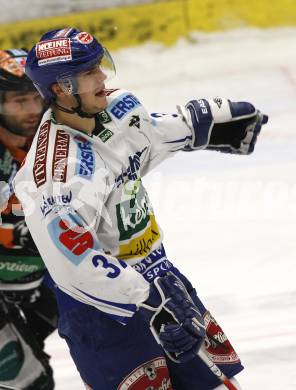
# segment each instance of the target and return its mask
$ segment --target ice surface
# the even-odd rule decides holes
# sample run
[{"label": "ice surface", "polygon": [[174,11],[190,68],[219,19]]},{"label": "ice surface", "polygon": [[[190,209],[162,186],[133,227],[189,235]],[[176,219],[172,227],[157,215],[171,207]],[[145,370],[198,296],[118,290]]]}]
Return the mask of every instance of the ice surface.
[{"label": "ice surface", "polygon": [[[194,34],[192,42],[182,41],[170,49],[155,45],[147,45],[114,53],[118,74],[111,85],[132,90],[152,112],[175,112],[175,104],[184,104],[191,98],[224,96],[233,100],[249,100],[270,116],[269,124],[265,126],[254,154],[248,157],[231,156],[213,152],[180,153],[157,168],[144,181],[149,191],[156,215],[165,233],[165,246],[170,259],[186,274],[190,276],[204,302],[222,325],[241,357],[246,368],[238,377],[244,389],[296,390],[296,246],[295,233],[296,211],[296,53],[295,49],[296,29],[287,28],[262,31],[249,29],[217,34]],[[63,341],[55,335],[48,340],[47,349],[51,355],[58,390],[79,390],[83,387]]]}]

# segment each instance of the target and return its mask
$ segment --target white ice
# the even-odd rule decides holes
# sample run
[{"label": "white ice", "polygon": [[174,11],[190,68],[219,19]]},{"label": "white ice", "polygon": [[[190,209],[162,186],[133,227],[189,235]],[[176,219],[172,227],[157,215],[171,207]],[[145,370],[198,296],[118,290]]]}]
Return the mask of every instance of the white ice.
[{"label": "white ice", "polygon": [[[117,77],[111,85],[132,90],[152,112],[175,112],[175,104],[183,104],[192,98],[223,96],[231,99],[251,101],[271,118],[264,128],[254,154],[246,157],[226,155],[213,152],[180,153],[157,168],[145,179],[156,214],[165,234],[165,246],[169,257],[193,282],[204,302],[222,325],[245,365],[245,371],[238,376],[244,390],[296,390],[296,248],[295,230],[296,216],[296,50],[296,29],[286,28],[261,31],[250,29],[214,34],[194,34],[190,41],[183,40],[170,49],[150,44],[113,53],[118,71]],[[79,390],[83,387],[63,341],[56,334],[48,339],[47,348],[52,357],[57,390]]]}]

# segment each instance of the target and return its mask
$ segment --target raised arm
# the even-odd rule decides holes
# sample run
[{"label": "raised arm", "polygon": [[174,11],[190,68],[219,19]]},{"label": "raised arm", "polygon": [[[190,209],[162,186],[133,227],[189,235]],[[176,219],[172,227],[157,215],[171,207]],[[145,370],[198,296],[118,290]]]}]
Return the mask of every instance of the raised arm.
[{"label": "raised arm", "polygon": [[177,106],[178,113],[174,114],[166,114],[154,113],[150,114],[150,126],[146,126],[144,132],[150,143],[150,150],[146,164],[144,174],[166,158],[171,156],[177,151],[210,150],[214,150],[226,153],[243,154],[249,154],[253,152],[257,139],[263,124],[267,123],[268,117],[264,115],[250,103],[246,102],[232,102],[224,98],[217,98],[210,100],[203,99],[193,100],[183,106],[181,105]]}]

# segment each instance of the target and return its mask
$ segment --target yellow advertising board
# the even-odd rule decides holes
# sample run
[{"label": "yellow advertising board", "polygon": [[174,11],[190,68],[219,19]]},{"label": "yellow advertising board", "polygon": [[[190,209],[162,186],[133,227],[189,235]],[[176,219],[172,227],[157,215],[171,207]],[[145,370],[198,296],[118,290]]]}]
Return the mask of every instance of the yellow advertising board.
[{"label": "yellow advertising board", "polygon": [[103,9],[87,12],[76,13],[59,16],[0,25],[0,45],[1,49],[26,47],[30,48],[40,37],[47,30],[72,26],[90,32],[111,50],[124,47],[137,45],[147,41],[154,41],[169,45],[173,43],[180,37],[185,36],[192,31],[215,31],[248,26],[267,27],[296,25],[296,0],[172,0],[167,0],[123,7]]}]

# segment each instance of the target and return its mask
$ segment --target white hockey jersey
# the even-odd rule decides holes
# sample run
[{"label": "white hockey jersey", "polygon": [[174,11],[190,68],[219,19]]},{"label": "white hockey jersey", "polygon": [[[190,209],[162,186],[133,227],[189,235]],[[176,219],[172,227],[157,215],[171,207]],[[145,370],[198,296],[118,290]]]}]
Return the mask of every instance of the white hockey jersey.
[{"label": "white hockey jersey", "polygon": [[15,178],[15,192],[22,204],[27,225],[46,265],[53,279],[59,288],[80,302],[92,305],[124,323],[134,314],[139,304],[147,299],[149,292],[149,284],[141,274],[135,269],[137,264],[161,247],[162,235],[141,178],[161,161],[178,150],[182,150],[192,138],[191,130],[179,114],[148,114],[145,108],[132,93],[122,90],[107,90],[108,108],[100,113],[100,121],[104,128],[99,134],[91,136],[55,122],[50,109],[45,113],[30,150],[22,167]]}]

